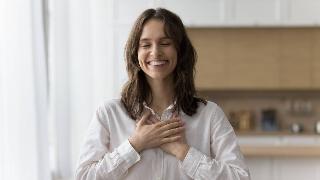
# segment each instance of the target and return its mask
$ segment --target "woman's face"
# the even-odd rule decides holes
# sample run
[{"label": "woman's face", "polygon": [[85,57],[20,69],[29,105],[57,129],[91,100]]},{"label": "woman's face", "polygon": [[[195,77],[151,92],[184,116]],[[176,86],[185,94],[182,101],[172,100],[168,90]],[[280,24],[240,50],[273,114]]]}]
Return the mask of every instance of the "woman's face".
[{"label": "woman's face", "polygon": [[143,28],[139,43],[138,54],[139,65],[146,75],[148,79],[157,79],[162,80],[166,79],[171,76],[176,66],[177,62],[177,53],[176,49],[172,40],[165,35],[164,28],[164,24],[161,20],[152,19],[147,21]]}]

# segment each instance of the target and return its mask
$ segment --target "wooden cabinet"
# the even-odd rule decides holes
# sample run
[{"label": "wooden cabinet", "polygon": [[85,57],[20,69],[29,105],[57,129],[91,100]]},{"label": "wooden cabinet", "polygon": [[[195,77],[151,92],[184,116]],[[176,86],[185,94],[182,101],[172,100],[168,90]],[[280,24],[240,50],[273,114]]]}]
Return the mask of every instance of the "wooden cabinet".
[{"label": "wooden cabinet", "polygon": [[312,49],[313,47],[312,42],[313,35],[312,31],[306,31],[302,29],[293,29],[289,30],[279,30],[279,40],[280,38],[279,45],[279,71],[280,75],[279,80],[279,89],[310,89],[312,84],[311,80],[312,70],[311,64],[312,60]]},{"label": "wooden cabinet", "polygon": [[[227,88],[232,89],[270,89],[276,87],[278,84],[278,60],[276,57],[277,47],[272,45],[276,38],[276,34],[272,33],[267,33],[264,30],[256,31],[248,29],[239,29],[239,31],[231,31],[226,33],[225,41],[229,43],[226,46],[226,65],[227,63],[225,74],[226,74]],[[262,39],[261,40],[260,36],[268,36]],[[254,41],[251,39],[255,39]]]},{"label": "wooden cabinet", "polygon": [[249,28],[241,28],[233,29],[229,28],[221,29],[194,29],[188,30],[189,35],[198,52],[199,56],[197,67],[196,82],[197,89],[202,90],[320,90],[320,50],[320,29],[304,28],[279,28],[275,29],[269,28],[265,29]]},{"label": "wooden cabinet", "polygon": [[[206,58],[198,60],[196,70],[196,78],[195,82],[197,87],[202,87],[205,89],[223,89],[227,86],[227,82],[225,79],[227,75],[226,73],[226,69],[228,65],[226,62],[226,58],[225,54],[226,48],[223,37],[220,32],[211,33],[210,29],[202,29],[194,33],[197,33],[192,35],[192,31],[189,32],[191,36],[198,36],[192,40],[198,54]],[[209,37],[217,41],[207,41]],[[210,51],[207,51],[208,47],[210,47]]]},{"label": "wooden cabinet", "polygon": [[312,88],[316,89],[320,89],[320,50],[317,48],[315,47],[320,47],[320,31],[315,31],[315,44],[313,44],[313,53],[314,55],[311,62],[312,70]]}]

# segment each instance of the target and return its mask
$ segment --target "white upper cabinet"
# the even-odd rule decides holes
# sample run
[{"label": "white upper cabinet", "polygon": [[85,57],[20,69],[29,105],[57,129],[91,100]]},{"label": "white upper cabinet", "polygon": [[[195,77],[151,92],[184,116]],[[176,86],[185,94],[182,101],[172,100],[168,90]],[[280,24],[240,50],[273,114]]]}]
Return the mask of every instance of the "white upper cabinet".
[{"label": "white upper cabinet", "polygon": [[286,12],[284,15],[284,24],[289,25],[299,25],[314,26],[312,25],[319,26],[320,24],[320,0],[286,0],[286,8],[287,6]]},{"label": "white upper cabinet", "polygon": [[198,1],[192,0],[162,0],[162,7],[169,9],[178,14],[181,18],[186,26],[204,26],[223,25],[225,22],[225,0],[196,0]]},{"label": "white upper cabinet", "polygon": [[152,2],[158,2],[159,6],[167,8],[178,14],[182,19],[186,26],[199,27],[234,27],[249,26],[247,27],[256,26],[320,26],[320,0],[196,0],[198,1],[190,0],[155,0]]},{"label": "white upper cabinet", "polygon": [[131,26],[138,17],[144,10],[148,8],[152,8],[153,4],[154,3],[150,0],[141,0],[135,1],[121,0],[117,0],[115,1],[114,2],[114,21],[118,24],[125,25],[129,25]]},{"label": "white upper cabinet", "polygon": [[119,24],[126,25],[131,25],[142,11],[148,8],[164,7],[178,14],[181,18],[186,26],[193,27],[220,27],[263,26],[320,26],[320,0],[196,0],[142,0],[136,1],[118,0],[114,2],[114,21]]},{"label": "white upper cabinet", "polygon": [[281,19],[280,16],[280,1],[278,0],[229,0],[230,2],[228,8],[227,20],[227,24],[236,25],[242,25],[246,26],[247,25],[277,25],[279,24]]}]

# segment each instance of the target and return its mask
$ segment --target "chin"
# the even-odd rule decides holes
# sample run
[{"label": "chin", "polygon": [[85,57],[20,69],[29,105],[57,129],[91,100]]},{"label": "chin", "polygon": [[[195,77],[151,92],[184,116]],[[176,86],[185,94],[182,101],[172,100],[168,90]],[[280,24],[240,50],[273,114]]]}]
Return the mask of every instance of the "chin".
[{"label": "chin", "polygon": [[153,80],[163,80],[168,79],[169,75],[169,73],[151,73],[153,74],[148,74],[148,77]]}]

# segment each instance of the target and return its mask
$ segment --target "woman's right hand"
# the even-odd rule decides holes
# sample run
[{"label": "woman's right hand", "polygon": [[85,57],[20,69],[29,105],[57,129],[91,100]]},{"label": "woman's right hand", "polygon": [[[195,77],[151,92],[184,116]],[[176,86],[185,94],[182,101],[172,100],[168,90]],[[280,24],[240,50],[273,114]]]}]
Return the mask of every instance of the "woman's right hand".
[{"label": "woman's right hand", "polygon": [[173,142],[178,140],[183,137],[179,134],[184,130],[183,123],[177,119],[173,119],[168,121],[161,121],[151,124],[147,122],[151,120],[149,120],[151,116],[151,111],[147,111],[143,116],[136,124],[136,128],[133,134],[129,139],[130,144],[132,145],[137,152],[140,152],[146,149],[157,147],[161,146],[163,144]]}]

